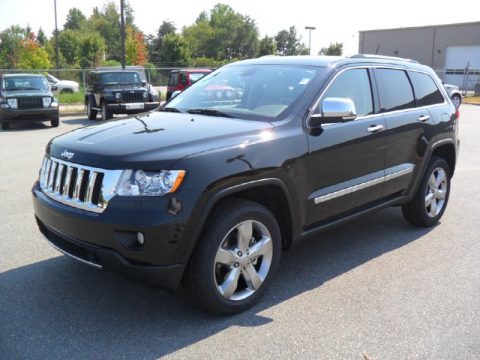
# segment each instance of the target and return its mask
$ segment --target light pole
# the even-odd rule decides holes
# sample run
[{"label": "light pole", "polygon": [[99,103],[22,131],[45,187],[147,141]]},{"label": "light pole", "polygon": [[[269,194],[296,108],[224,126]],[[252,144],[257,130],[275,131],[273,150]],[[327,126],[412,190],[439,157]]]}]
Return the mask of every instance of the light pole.
[{"label": "light pole", "polygon": [[125,64],[126,66],[125,59],[125,28],[124,9],[124,0],[120,0],[121,20],[121,58],[122,70],[125,70]]},{"label": "light pole", "polygon": [[56,68],[58,69],[60,68],[59,63],[59,52],[58,35],[57,16],[57,11],[56,0],[54,0],[54,5],[55,23],[55,43],[56,61]]},{"label": "light pole", "polygon": [[306,26],[305,29],[308,30],[309,30],[309,53],[311,56],[311,34],[312,30],[316,30],[316,27],[308,26]]}]

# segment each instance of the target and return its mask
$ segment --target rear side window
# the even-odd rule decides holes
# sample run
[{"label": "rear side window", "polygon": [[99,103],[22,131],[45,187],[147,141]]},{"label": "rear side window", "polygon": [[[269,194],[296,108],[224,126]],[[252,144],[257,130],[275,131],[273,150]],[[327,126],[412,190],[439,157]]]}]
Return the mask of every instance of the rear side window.
[{"label": "rear side window", "polygon": [[179,79],[180,83],[180,84],[185,85],[187,85],[187,74],[185,73],[180,73]]},{"label": "rear side window", "polygon": [[408,72],[413,85],[417,102],[417,107],[442,103],[444,102],[444,98],[433,80],[429,75],[423,73],[415,72]]},{"label": "rear side window", "polygon": [[405,71],[393,69],[375,69],[375,77],[378,85],[380,98],[380,111],[383,112],[401,110],[415,107],[414,97],[411,85]]},{"label": "rear side window", "polygon": [[168,84],[169,85],[174,86],[178,84],[178,79],[179,75],[178,72],[175,72],[170,74],[170,78]]},{"label": "rear side window", "polygon": [[372,95],[370,81],[367,69],[351,69],[353,70],[348,70],[342,73],[334,80],[325,93],[322,99],[329,98],[348,98],[353,101],[358,117],[368,115],[373,113]]}]

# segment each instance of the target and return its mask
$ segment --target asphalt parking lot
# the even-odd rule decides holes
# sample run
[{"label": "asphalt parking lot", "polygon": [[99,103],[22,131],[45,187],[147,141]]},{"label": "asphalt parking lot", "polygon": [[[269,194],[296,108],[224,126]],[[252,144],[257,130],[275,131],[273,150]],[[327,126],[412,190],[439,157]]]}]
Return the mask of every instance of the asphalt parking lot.
[{"label": "asphalt parking lot", "polygon": [[284,254],[279,272],[272,287],[263,300],[251,310],[232,317],[215,317],[195,308],[181,296],[175,296],[132,282],[114,274],[99,271],[75,262],[61,255],[44,241],[34,221],[29,190],[36,179],[46,144],[50,138],[91,122],[81,117],[63,117],[59,129],[40,124],[13,125],[11,130],[0,132],[0,359],[154,359],[159,357],[243,359],[250,358],[381,359],[480,359],[480,191],[475,190],[480,178],[480,107],[462,105],[460,122],[461,152],[453,182],[449,205],[440,225],[431,229],[415,229],[404,221],[398,208],[383,211],[313,237]]}]

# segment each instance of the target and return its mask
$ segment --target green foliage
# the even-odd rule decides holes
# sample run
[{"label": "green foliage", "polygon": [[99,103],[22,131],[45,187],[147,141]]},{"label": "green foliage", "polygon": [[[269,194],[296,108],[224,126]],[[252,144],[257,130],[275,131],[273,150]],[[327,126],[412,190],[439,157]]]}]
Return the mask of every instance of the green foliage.
[{"label": "green foliage", "polygon": [[103,56],[105,52],[106,47],[104,38],[98,32],[93,31],[86,33],[83,38],[80,47],[80,66],[83,68],[90,68],[95,67],[100,65],[103,60]]},{"label": "green foliage", "polygon": [[46,37],[45,33],[41,27],[40,27],[37,33],[37,40],[40,46],[44,47],[46,44],[48,40],[47,35]]},{"label": "green foliage", "polygon": [[277,49],[275,40],[273,37],[265,36],[265,37],[261,39],[259,43],[259,47],[257,55],[258,57],[267,55],[271,55],[275,54]]},{"label": "green foliage", "polygon": [[84,32],[76,30],[68,29],[67,30],[61,31],[58,36],[59,50],[65,63],[69,67],[74,67],[78,66],[80,58],[80,49],[81,49],[84,37],[85,37]]},{"label": "green foliage", "polygon": [[22,43],[26,38],[28,33],[26,29],[22,28],[16,25],[8,28],[0,33],[0,68],[17,68],[18,63],[19,59],[19,55],[22,47]]},{"label": "green foliage", "polygon": [[80,91],[73,93],[62,93],[58,94],[59,103],[63,105],[64,104],[83,104],[84,102],[84,93],[82,89],[80,89]]},{"label": "green foliage", "polygon": [[179,64],[184,65],[189,64],[191,57],[191,51],[189,45],[184,37],[176,34],[169,33],[163,37],[162,51],[159,58],[161,62],[167,62],[173,64]]},{"label": "green foliage", "polygon": [[334,43],[330,43],[330,44],[327,48],[323,48],[319,51],[319,55],[324,55],[341,56],[343,52],[343,43],[340,43],[336,42]]},{"label": "green foliage", "polygon": [[66,22],[64,25],[64,30],[81,30],[85,28],[87,19],[80,9],[76,8],[71,8],[68,13]]},{"label": "green foliage", "polygon": [[297,31],[295,26],[291,26],[288,30],[283,30],[278,33],[275,37],[276,44],[277,48],[277,53],[282,56],[297,55],[308,55],[308,48],[301,41],[301,37],[297,37]]},{"label": "green foliage", "polygon": [[116,60],[105,60],[99,65],[106,67],[114,67],[121,66],[121,62],[120,62]]}]

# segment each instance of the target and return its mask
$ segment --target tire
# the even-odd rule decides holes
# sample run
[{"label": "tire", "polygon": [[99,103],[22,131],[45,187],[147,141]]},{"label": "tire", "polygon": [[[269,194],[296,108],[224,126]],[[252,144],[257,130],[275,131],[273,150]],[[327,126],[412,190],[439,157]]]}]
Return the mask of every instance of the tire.
[{"label": "tire", "polygon": [[73,93],[73,90],[69,88],[64,88],[66,89],[62,89],[60,93],[69,93],[67,94]]},{"label": "tire", "polygon": [[1,121],[1,129],[4,130],[8,130],[10,127],[10,123],[7,121]]},{"label": "tire", "polygon": [[94,120],[98,117],[97,116],[98,111],[93,109],[92,110],[92,106],[91,99],[88,99],[87,102],[87,115],[89,120]]},{"label": "tire", "polygon": [[443,158],[433,157],[428,168],[414,197],[410,202],[402,206],[402,212],[405,219],[415,226],[422,227],[430,227],[438,223],[444,212],[447,206],[450,190],[450,185],[451,173],[448,165]]},{"label": "tire", "polygon": [[459,108],[461,104],[462,100],[460,95],[456,94],[451,97],[452,101],[456,108]]},{"label": "tire", "polygon": [[51,124],[51,127],[58,127],[59,125],[59,118],[57,118],[50,121]]},{"label": "tire", "polygon": [[113,113],[108,109],[105,102],[103,102],[102,105],[102,120],[105,121],[109,120],[113,117]]},{"label": "tire", "polygon": [[[281,234],[277,221],[270,211],[263,206],[255,202],[237,199],[233,199],[221,205],[213,211],[206,224],[190,262],[186,274],[185,283],[187,291],[196,303],[210,312],[221,314],[234,314],[245,310],[254,305],[263,295],[270,284],[279,264],[281,252]],[[237,237],[240,230],[245,236],[243,241]]]}]

